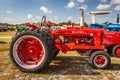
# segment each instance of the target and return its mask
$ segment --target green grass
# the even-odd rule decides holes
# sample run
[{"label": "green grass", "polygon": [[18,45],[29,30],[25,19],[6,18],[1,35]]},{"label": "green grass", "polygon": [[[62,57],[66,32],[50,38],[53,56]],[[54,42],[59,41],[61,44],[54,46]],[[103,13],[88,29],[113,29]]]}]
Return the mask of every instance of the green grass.
[{"label": "green grass", "polygon": [[7,31],[5,32],[0,32],[0,37],[3,36],[12,36],[17,32],[15,31]]},{"label": "green grass", "polygon": [[[9,46],[9,44],[11,40],[10,38],[0,38],[0,52],[5,51],[7,51]],[[6,32],[0,32],[0,37],[11,36],[12,36],[17,32],[13,31],[8,31]]]},{"label": "green grass", "polygon": [[6,38],[5,40],[5,38],[3,39],[0,38],[0,52],[8,50],[9,44],[11,39]]},{"label": "green grass", "polygon": [[89,57],[86,56],[82,57],[74,51],[75,52],[67,52],[67,54],[64,54],[60,52],[58,56],[53,60],[49,66],[49,67],[42,71],[38,73],[25,73],[20,71],[14,66],[10,60],[8,51],[3,51],[5,52],[1,52],[0,57],[0,80],[18,80],[16,79],[25,80],[119,80],[120,70],[120,68],[114,68],[120,66],[120,59],[118,58],[111,58],[112,60],[112,62],[109,68],[104,70],[105,69],[96,69],[92,67],[91,66],[88,62],[89,61]]}]

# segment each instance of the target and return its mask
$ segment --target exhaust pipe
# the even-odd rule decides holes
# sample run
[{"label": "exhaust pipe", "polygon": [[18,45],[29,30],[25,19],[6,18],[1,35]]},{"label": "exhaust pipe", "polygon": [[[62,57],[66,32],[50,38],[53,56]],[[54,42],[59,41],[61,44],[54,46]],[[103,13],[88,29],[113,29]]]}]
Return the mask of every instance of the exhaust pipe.
[{"label": "exhaust pipe", "polygon": [[81,13],[80,19],[80,23],[81,29],[84,25],[84,9],[82,8],[80,9]]},{"label": "exhaust pipe", "polygon": [[119,18],[120,18],[118,13],[117,16],[117,25],[119,22]]}]

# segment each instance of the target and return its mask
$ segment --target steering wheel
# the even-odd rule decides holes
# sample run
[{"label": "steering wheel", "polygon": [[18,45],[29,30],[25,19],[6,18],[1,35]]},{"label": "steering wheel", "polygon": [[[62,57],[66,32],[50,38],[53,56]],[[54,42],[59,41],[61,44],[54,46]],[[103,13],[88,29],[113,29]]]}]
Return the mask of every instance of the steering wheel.
[{"label": "steering wheel", "polygon": [[45,14],[42,18],[41,23],[41,28],[46,22],[46,18]]}]

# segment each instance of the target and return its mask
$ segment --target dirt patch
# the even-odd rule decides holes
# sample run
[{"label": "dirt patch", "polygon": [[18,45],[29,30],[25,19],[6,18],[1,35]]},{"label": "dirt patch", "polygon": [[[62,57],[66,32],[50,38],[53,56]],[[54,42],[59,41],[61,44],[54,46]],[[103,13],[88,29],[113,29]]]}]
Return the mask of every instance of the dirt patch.
[{"label": "dirt patch", "polygon": [[12,64],[8,55],[9,55],[8,51],[4,51],[6,52],[0,52],[0,79],[3,80],[34,80],[120,80],[120,59],[116,58],[112,58],[112,60],[111,64],[109,68],[105,70],[98,69],[94,69],[89,63],[89,57],[85,56],[81,56],[75,52],[69,52],[66,54],[64,54],[60,52],[58,56],[52,61],[48,68],[41,72],[37,73],[25,73],[20,71]]}]

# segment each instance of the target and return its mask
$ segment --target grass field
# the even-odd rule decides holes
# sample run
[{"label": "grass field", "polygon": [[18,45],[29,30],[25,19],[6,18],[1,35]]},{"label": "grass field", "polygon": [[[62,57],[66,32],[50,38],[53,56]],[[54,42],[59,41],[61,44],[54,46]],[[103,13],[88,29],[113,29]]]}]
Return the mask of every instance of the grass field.
[{"label": "grass field", "polygon": [[[58,55],[51,63],[46,69],[41,72],[37,73],[25,73],[20,71],[14,66],[10,60],[9,55],[8,48],[7,50],[9,43],[10,39],[6,38],[7,39],[0,39],[0,50],[1,48],[0,56],[0,80],[120,80],[120,59],[111,57],[111,64],[109,68],[104,70],[100,69],[94,69],[89,63],[89,57],[85,56],[80,56],[76,51],[68,52],[66,53],[68,54],[63,54],[61,51]],[[14,35],[14,32],[10,32],[8,33],[2,32],[0,35],[4,34],[4,36],[10,36]]]},{"label": "grass field", "polygon": [[[0,38],[0,52],[8,50],[9,44],[11,40],[11,38]],[[4,37],[13,36],[15,33],[15,31],[8,31],[6,32],[0,32],[0,37]]]},{"label": "grass field", "polygon": [[17,32],[13,31],[9,31],[5,32],[0,32],[0,36],[12,36]]},{"label": "grass field", "polygon": [[0,80],[120,80],[120,59],[112,58],[112,62],[109,68],[105,70],[98,69],[94,69],[89,63],[89,58],[85,56],[82,56],[82,57],[74,51],[75,52],[69,52],[66,54],[64,54],[60,52],[58,56],[52,61],[48,68],[47,67],[44,71],[37,73],[25,73],[20,71],[12,64],[8,55],[8,51],[5,51],[0,53]]}]

